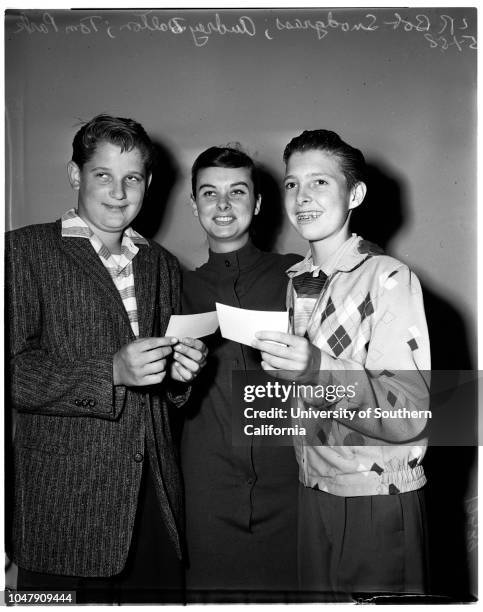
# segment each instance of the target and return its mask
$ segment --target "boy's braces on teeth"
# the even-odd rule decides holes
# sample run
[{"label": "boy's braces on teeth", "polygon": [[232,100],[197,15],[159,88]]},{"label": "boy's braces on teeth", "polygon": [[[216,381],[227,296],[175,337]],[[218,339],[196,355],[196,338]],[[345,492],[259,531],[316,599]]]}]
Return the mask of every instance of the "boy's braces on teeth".
[{"label": "boy's braces on teeth", "polygon": [[312,218],[314,219],[318,217],[321,213],[315,211],[311,211],[311,212],[302,213],[298,213],[297,216],[298,219],[308,219]]}]

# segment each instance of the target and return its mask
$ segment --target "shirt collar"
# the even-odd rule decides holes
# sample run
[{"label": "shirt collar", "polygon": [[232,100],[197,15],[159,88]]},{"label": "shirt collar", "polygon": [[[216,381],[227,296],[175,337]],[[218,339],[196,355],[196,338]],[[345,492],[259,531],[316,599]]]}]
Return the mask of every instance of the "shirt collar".
[{"label": "shirt collar", "polygon": [[328,276],[336,270],[345,271],[351,270],[367,256],[360,253],[357,248],[358,243],[362,240],[357,234],[352,234],[329,258],[324,264],[315,267],[310,249],[304,259],[287,270],[287,274],[291,277],[307,272],[313,272],[314,277],[318,275],[319,269]]},{"label": "shirt collar", "polygon": [[[62,237],[70,237],[91,239],[94,233],[84,220],[79,216],[74,208],[71,208],[62,215],[61,220],[61,233]],[[134,244],[138,244],[149,245],[148,241],[140,234],[130,227],[127,227],[123,233],[123,242],[126,235]]]},{"label": "shirt collar", "polygon": [[130,227],[125,229],[122,236],[121,249],[120,257],[117,258],[113,257],[109,249],[91,229],[83,219],[79,217],[76,211],[72,208],[63,215],[61,220],[62,232],[62,237],[67,238],[87,238],[105,266],[113,276],[119,275],[128,266],[139,250],[137,244],[149,245],[148,241]]},{"label": "shirt collar", "polygon": [[261,256],[261,251],[250,242],[249,240],[244,246],[237,250],[226,253],[220,253],[209,250],[209,260],[203,265],[212,268],[223,270],[227,268],[232,269],[245,269],[251,267]]}]

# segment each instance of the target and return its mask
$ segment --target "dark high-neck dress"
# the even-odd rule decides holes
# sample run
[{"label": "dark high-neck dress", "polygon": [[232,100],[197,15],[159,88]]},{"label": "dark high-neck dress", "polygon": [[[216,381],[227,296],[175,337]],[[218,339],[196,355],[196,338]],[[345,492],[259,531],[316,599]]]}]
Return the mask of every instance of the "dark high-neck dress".
[{"label": "dark high-neck dress", "polygon": [[[250,347],[223,339],[218,331],[204,340],[210,350],[208,364],[193,387],[191,404],[186,411],[181,443],[181,452],[186,498],[186,519],[188,554],[190,565],[187,574],[188,601],[235,601],[252,600],[283,601],[296,591],[296,521],[298,470],[292,446],[260,446],[256,441],[243,446],[233,446],[232,441],[231,379],[232,370],[260,370],[260,353]],[[299,255],[284,255],[262,252],[249,243],[237,251],[223,254],[210,252],[208,262],[196,270],[184,273],[183,292],[183,314],[199,313],[214,310],[216,302],[248,309],[284,311],[287,282],[286,269],[301,259]]]}]

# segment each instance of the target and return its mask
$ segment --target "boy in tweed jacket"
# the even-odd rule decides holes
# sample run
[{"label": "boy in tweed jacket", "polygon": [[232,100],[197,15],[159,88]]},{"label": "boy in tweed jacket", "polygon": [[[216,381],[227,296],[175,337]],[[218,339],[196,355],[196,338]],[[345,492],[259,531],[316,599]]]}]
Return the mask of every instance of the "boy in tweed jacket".
[{"label": "boy in tweed jacket", "polygon": [[428,416],[430,351],[419,279],[403,263],[382,254],[378,248],[349,233],[350,212],[365,198],[364,161],[362,153],[341,140],[333,131],[319,130],[302,133],[286,146],[285,206],[290,221],[311,247],[306,259],[289,269],[288,306],[292,333],[258,332],[255,346],[261,350],[263,368],[280,370],[274,375],[308,385],[352,385],[355,390],[334,401],[299,399],[293,414],[309,414],[310,407],[337,409],[338,416],[331,419],[304,419],[311,435],[294,439],[300,474],[299,569],[302,589],[346,595],[360,593],[422,594],[427,589],[427,562],[424,503],[421,489],[426,481],[422,464],[427,442],[424,432]]},{"label": "boy in tweed jacket", "polygon": [[144,194],[150,182],[153,146],[142,126],[133,120],[100,115],[85,124],[74,137],[72,161],[68,164],[69,180],[78,197],[77,210],[71,209],[57,222],[25,227],[6,234],[7,311],[9,331],[11,405],[17,412],[14,446],[14,500],[11,557],[19,565],[18,590],[77,590],[79,601],[178,601],[181,591],[182,524],[183,520],[181,485],[176,453],[169,426],[168,404],[180,405],[187,399],[188,384],[204,364],[206,349],[199,340],[163,337],[171,314],[180,308],[180,275],[178,261],[159,245],[141,236],[129,226],[142,206]]}]

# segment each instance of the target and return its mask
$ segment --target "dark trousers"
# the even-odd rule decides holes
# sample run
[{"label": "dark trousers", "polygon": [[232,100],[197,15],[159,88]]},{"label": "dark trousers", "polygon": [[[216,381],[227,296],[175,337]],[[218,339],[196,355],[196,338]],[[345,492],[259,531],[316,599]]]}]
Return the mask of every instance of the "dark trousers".
[{"label": "dark trousers", "polygon": [[427,593],[427,527],[423,491],[419,490],[395,495],[387,495],[352,497],[340,497],[299,485],[298,565],[300,587],[302,591],[331,594],[331,598],[346,600],[359,593],[387,594],[392,595]]},{"label": "dark trousers", "polygon": [[62,576],[29,571],[19,567],[18,571],[17,590],[26,591],[38,590],[75,591],[77,603],[184,603],[183,568],[170,541],[161,516],[149,467],[146,466],[143,475],[133,536],[126,566],[118,576],[103,578],[90,578],[71,576]]}]

